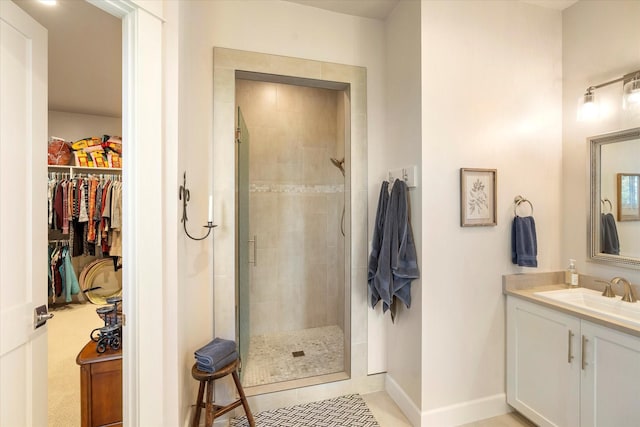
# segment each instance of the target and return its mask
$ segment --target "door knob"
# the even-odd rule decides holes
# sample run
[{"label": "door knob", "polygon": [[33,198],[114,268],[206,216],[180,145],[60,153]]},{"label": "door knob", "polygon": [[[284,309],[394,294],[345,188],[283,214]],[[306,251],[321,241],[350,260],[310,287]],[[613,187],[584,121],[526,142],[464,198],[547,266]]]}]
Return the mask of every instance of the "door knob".
[{"label": "door knob", "polygon": [[54,317],[54,313],[48,313],[46,305],[41,305],[41,306],[34,308],[34,329],[38,328],[45,324],[50,319]]}]

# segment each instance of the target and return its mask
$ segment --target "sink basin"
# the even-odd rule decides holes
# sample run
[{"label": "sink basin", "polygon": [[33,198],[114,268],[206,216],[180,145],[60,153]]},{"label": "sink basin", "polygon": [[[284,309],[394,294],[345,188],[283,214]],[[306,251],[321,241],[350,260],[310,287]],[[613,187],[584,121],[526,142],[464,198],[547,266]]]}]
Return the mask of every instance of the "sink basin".
[{"label": "sink basin", "polygon": [[610,298],[601,295],[601,292],[585,288],[577,288],[573,289],[537,292],[533,294],[539,297],[559,304],[580,309],[584,311],[590,312],[602,317],[629,325],[635,327],[640,327],[640,302],[631,303],[622,301],[620,297]]}]

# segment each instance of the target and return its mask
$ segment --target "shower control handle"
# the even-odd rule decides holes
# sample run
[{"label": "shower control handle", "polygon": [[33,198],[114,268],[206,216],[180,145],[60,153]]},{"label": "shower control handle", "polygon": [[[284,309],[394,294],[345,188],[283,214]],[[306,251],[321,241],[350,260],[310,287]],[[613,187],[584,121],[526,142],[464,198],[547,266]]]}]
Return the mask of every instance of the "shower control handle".
[{"label": "shower control handle", "polygon": [[253,243],[253,260],[252,262],[250,258],[249,260],[249,264],[253,264],[254,267],[257,266],[257,235],[254,235],[252,240],[247,241],[250,243]]}]

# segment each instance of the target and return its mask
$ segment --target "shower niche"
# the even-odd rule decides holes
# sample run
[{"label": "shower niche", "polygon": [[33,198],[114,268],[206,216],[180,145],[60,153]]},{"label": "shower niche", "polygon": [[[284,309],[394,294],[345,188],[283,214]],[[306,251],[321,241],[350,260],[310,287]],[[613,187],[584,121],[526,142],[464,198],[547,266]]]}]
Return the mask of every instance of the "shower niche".
[{"label": "shower niche", "polygon": [[349,85],[345,84],[240,71],[236,71],[235,86],[236,114],[236,209],[237,321],[236,328],[242,361],[241,377],[245,388],[287,383],[310,378],[345,379],[349,377],[350,349],[349,222],[349,163],[350,115]]}]

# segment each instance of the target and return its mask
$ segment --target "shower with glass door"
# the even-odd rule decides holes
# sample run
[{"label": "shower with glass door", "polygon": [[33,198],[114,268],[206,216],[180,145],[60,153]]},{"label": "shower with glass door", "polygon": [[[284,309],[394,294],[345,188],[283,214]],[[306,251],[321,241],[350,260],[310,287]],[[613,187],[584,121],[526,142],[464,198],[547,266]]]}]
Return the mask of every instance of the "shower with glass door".
[{"label": "shower with glass door", "polygon": [[277,383],[345,371],[345,311],[347,306],[345,272],[345,91],[236,77],[237,126],[237,177],[237,327],[242,366],[241,376],[244,387]]}]

